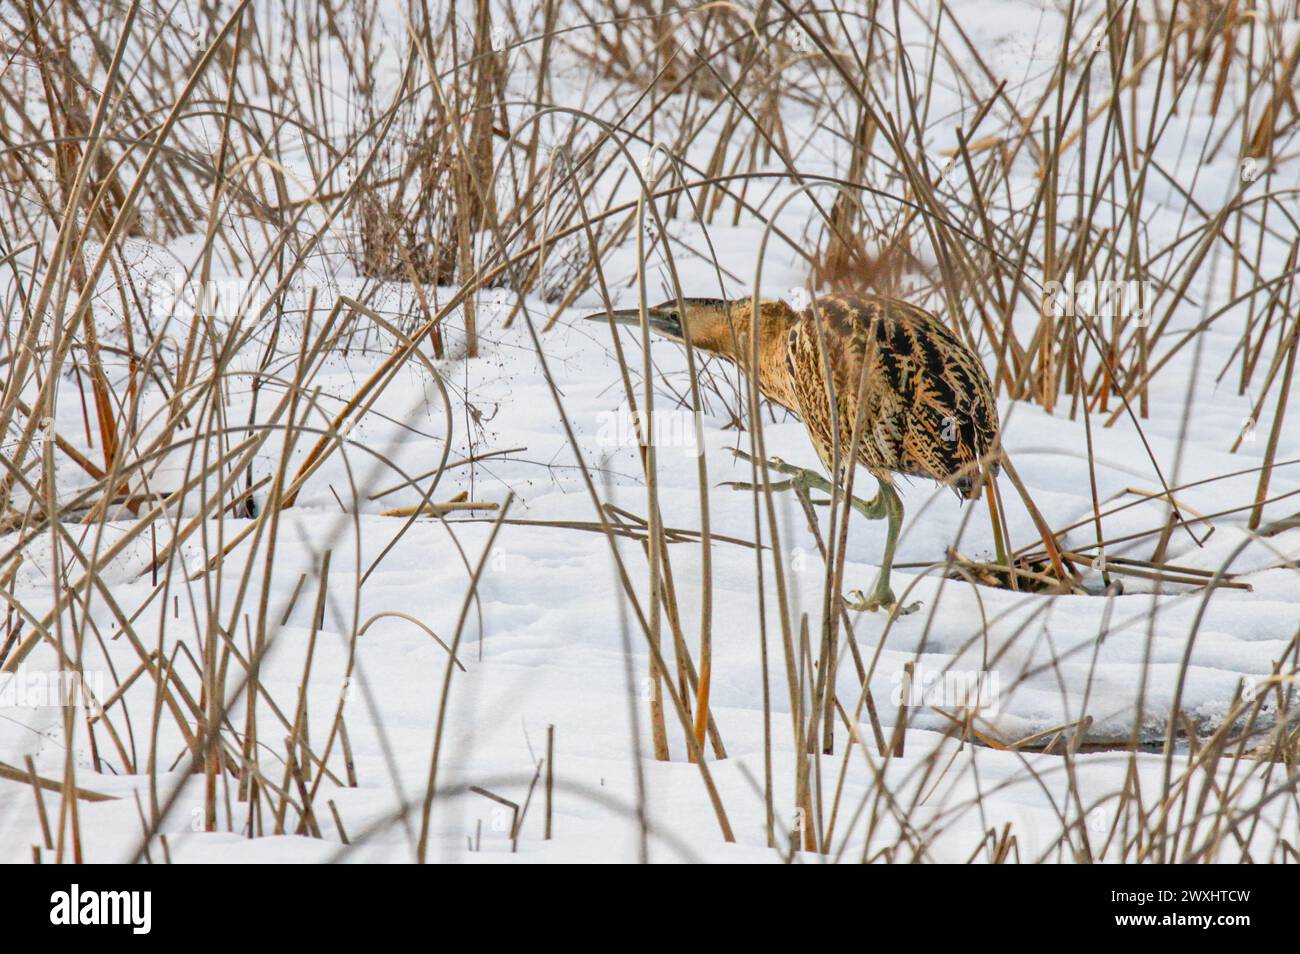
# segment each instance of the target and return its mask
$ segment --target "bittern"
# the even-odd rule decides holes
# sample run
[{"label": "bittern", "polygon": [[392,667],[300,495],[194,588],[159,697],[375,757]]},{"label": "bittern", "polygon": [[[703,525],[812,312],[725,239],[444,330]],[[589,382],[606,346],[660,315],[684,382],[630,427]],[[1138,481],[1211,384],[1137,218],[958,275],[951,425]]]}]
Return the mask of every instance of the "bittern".
[{"label": "bittern", "polygon": [[[982,469],[996,474],[999,424],[992,388],[979,358],[939,318],[907,302],[882,296],[820,297],[799,313],[781,300],[760,300],[757,317],[757,383],[762,395],[799,416],[828,475],[843,488],[852,456],[878,480],[878,493],[870,500],[850,499],[852,507],[867,519],[888,521],[880,573],[870,596],[856,590],[851,606],[861,610],[899,609],[890,584],[891,567],[903,517],[903,505],[893,485],[893,474],[930,478],[950,485],[964,499],[978,494]],[[750,375],[755,317],[753,299],[690,299],[668,301],[646,309],[646,323],[656,335],[681,343],[688,339],[695,350],[726,358]],[[773,460],[769,465],[791,479],[769,485],[776,490],[835,492],[831,482],[816,472]],[[640,308],[590,314],[587,318],[640,326]]]}]

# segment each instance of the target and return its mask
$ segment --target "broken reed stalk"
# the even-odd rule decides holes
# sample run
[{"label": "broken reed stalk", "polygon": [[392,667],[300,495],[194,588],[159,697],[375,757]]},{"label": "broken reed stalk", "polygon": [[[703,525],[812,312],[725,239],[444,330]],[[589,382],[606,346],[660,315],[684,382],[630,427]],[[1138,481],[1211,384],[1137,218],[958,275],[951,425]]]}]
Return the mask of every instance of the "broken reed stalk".
[{"label": "broken reed stalk", "polygon": [[545,811],[544,840],[552,840],[553,827],[554,757],[555,727],[552,723],[547,725],[547,741],[545,761],[546,767],[545,790]]},{"label": "broken reed stalk", "polygon": [[[1295,369],[1297,352],[1300,348],[1300,315],[1293,317],[1291,335],[1285,347],[1285,367],[1281,379],[1277,404],[1261,468],[1254,506],[1251,511],[1247,526],[1251,530],[1259,529],[1263,510],[1287,408],[1293,374]],[[1288,261],[1287,272],[1294,269],[1300,249],[1300,238],[1292,244]],[[1287,287],[1284,314],[1293,314],[1291,305],[1295,284],[1290,282]],[[1300,55],[1300,44],[1297,44],[1296,55]]]}]

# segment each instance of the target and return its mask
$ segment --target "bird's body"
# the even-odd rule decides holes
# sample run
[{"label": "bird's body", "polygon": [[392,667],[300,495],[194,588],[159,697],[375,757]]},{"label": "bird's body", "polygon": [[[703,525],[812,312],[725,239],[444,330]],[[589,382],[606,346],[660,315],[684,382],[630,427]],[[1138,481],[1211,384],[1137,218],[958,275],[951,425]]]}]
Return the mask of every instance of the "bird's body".
[{"label": "bird's body", "polygon": [[[762,303],[772,318],[759,327],[769,329],[760,339],[759,384],[764,395],[799,415],[826,470],[840,479],[845,469],[835,472],[834,460],[846,461],[858,427],[857,460],[877,477],[888,482],[892,473],[950,482],[964,498],[973,495],[981,462],[987,461],[997,438],[998,420],[992,390],[979,360],[937,317],[896,298],[864,297],[822,297],[797,314],[782,302]],[[789,325],[784,334],[774,333],[783,325]]]},{"label": "bird's body", "polygon": [[[753,366],[761,393],[800,417],[824,467],[836,483],[844,481],[851,448],[858,462],[880,480],[880,492],[874,501],[854,503],[865,516],[890,520],[882,573],[873,597],[863,602],[872,608],[894,602],[887,580],[903,508],[892,485],[893,473],[930,478],[950,484],[964,498],[977,494],[983,468],[996,473],[999,425],[992,389],[978,357],[935,316],[904,301],[876,296],[820,297],[798,313],[782,300],[761,300],[756,311],[752,300],[689,299],[668,302],[646,309],[646,321],[655,333],[731,360],[749,374]],[[611,313],[615,322],[640,324],[639,309]],[[802,475],[802,487],[817,486],[819,479],[788,465],[786,473]],[[757,328],[757,361],[753,331]]]}]

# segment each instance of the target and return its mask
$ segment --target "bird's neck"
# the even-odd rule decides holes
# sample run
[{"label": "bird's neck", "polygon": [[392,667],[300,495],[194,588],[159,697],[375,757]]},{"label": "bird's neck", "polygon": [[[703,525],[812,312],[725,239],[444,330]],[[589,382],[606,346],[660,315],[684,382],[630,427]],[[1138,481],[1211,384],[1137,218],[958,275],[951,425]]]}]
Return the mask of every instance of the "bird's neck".
[{"label": "bird's neck", "polygon": [[794,409],[794,397],[788,369],[787,354],[789,335],[797,320],[795,312],[783,301],[762,301],[756,316],[750,300],[731,303],[730,328],[721,325],[704,340],[694,342],[697,346],[733,361],[747,374],[754,376],[753,333],[756,326],[758,331],[756,375],[760,389],[764,395],[790,409]]}]

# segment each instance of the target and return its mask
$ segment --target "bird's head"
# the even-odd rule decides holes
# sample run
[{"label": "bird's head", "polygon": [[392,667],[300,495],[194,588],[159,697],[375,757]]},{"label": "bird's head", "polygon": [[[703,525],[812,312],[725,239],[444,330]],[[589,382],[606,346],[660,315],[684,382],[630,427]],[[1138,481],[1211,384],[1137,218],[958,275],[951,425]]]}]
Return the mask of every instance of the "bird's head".
[{"label": "bird's head", "polygon": [[[672,299],[646,309],[646,319],[650,330],[659,336],[680,343],[689,340],[693,348],[727,356],[745,353],[753,304],[752,299],[686,298],[681,301]],[[604,321],[612,319],[614,323],[639,327],[641,316],[639,307],[585,315],[587,320]],[[765,324],[769,318],[768,311],[778,308],[791,317],[793,313],[781,302],[763,301],[760,306]]]}]

